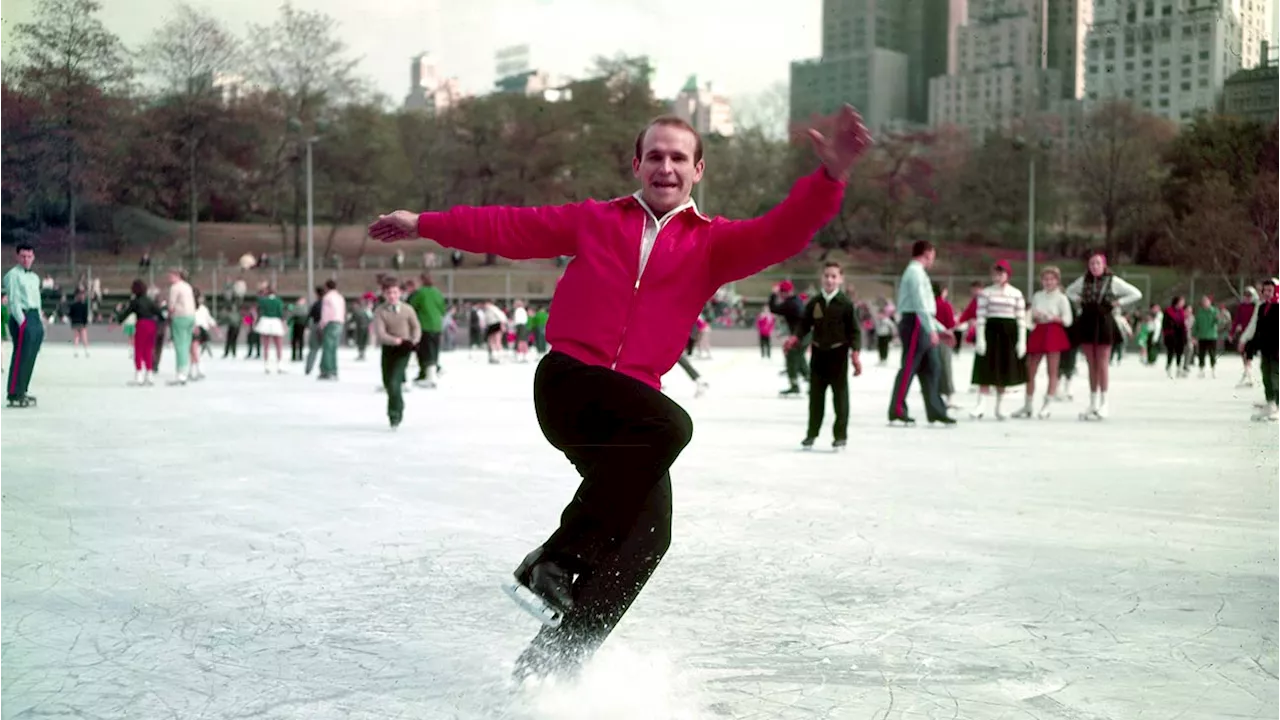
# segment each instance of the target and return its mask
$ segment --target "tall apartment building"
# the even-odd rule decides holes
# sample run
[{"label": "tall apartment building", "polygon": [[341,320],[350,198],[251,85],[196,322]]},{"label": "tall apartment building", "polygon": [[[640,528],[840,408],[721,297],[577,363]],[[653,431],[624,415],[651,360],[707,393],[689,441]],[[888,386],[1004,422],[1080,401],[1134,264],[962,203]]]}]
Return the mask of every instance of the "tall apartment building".
[{"label": "tall apartment building", "polygon": [[953,59],[951,38],[963,14],[964,0],[824,0],[821,57],[792,63],[790,89],[791,119],[802,120],[813,114],[829,114],[846,102],[858,107],[867,123],[876,129],[903,121],[926,122],[928,114],[928,77],[949,71]]},{"label": "tall apartment building", "polygon": [[428,53],[422,53],[412,58],[410,67],[411,83],[404,102],[404,108],[410,110],[421,110],[434,113],[443,111],[457,102],[462,96],[458,81],[454,78],[444,78],[440,73],[434,61]]},{"label": "tall apartment building", "polygon": [[[1072,53],[1071,33],[1051,27],[1049,6],[1053,0],[973,0],[969,3],[967,23],[959,29],[957,40],[957,68],[953,74],[931,79],[929,89],[930,125],[950,124],[968,129],[978,137],[1005,128],[1050,108],[1059,100],[1074,93],[1070,81],[1064,84],[1061,69],[1050,66],[1052,46],[1060,58],[1071,59]],[[1056,12],[1058,17],[1071,17],[1076,24],[1084,13],[1078,7],[1074,13]]]},{"label": "tall apartment building", "polygon": [[701,134],[718,134],[724,136],[732,136],[734,132],[732,108],[728,98],[714,93],[711,82],[699,85],[697,75],[689,76],[685,85],[672,102],[671,112],[688,122]]},{"label": "tall apartment building", "polygon": [[1276,0],[1232,0],[1233,9],[1239,20],[1241,32],[1241,67],[1245,69],[1265,65],[1262,60],[1266,55],[1270,35],[1269,31],[1275,9]]},{"label": "tall apartment building", "polygon": [[1125,100],[1171,121],[1186,122],[1199,112],[1215,110],[1226,78],[1240,69],[1243,35],[1238,9],[1242,0],[1096,0],[1094,24],[1088,38],[1086,73],[1087,100],[1092,101]]}]

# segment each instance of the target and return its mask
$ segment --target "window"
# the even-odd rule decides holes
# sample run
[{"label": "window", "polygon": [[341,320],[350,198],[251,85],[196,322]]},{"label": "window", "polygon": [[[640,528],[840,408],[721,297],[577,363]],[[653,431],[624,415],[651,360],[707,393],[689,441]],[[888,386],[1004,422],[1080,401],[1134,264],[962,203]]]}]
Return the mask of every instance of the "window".
[{"label": "window", "polygon": [[1187,53],[1182,55],[1182,64],[1188,64],[1192,63],[1192,58],[1191,54]]},{"label": "window", "polygon": [[1090,74],[1098,74],[1098,66],[1093,64],[1092,64],[1087,67],[1087,72]]},{"label": "window", "polygon": [[1167,94],[1170,90],[1170,86],[1167,84],[1161,84],[1159,87],[1159,93],[1163,94]]},{"label": "window", "polygon": [[1181,72],[1181,77],[1185,79],[1186,78],[1190,78],[1192,74],[1192,69],[1189,67],[1184,67]]},{"label": "window", "polygon": [[1105,67],[1105,72],[1109,74],[1114,72],[1114,65],[1112,64],[1107,64]]},{"label": "window", "polygon": [[1180,86],[1181,91],[1190,91],[1192,88],[1192,83],[1189,81],[1183,81]]},{"label": "window", "polygon": [[1166,57],[1167,58],[1161,58],[1159,63],[1160,67],[1170,67],[1171,63],[1170,59]]},{"label": "window", "polygon": [[1170,76],[1170,72],[1168,70],[1164,70],[1160,72],[1160,80],[1169,80]]},{"label": "window", "polygon": [[1168,98],[1160,98],[1158,104],[1160,108],[1168,108],[1170,103]]},{"label": "window", "polygon": [[1208,78],[1201,77],[1198,82],[1199,87],[1204,88],[1208,87]]},{"label": "window", "polygon": [[1148,82],[1152,79],[1152,73],[1147,72],[1142,74],[1142,80]]},{"label": "window", "polygon": [[1131,72],[1135,70],[1134,63],[1132,62],[1126,62],[1125,65],[1125,69],[1127,72]]}]

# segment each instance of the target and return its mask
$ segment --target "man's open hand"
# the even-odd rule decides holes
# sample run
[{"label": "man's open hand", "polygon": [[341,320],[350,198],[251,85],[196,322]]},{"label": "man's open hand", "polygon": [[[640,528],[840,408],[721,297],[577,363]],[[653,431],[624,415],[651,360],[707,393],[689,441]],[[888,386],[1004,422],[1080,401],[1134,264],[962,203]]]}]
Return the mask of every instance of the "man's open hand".
[{"label": "man's open hand", "polygon": [[381,217],[369,226],[368,233],[372,238],[384,242],[391,242],[418,237],[417,228],[418,214],[403,210],[399,210]]},{"label": "man's open hand", "polygon": [[845,180],[852,166],[872,144],[872,139],[859,114],[852,106],[845,104],[834,119],[834,129],[829,138],[816,129],[809,129],[808,134],[817,155],[832,178],[838,180]]}]

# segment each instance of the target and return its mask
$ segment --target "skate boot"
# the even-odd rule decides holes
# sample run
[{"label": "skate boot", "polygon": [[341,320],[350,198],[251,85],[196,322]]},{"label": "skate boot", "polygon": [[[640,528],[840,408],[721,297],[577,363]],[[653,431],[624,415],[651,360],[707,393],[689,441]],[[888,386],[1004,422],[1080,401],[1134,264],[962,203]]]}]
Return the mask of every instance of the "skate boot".
[{"label": "skate boot", "polygon": [[1252,416],[1252,420],[1259,422],[1276,422],[1280,417],[1280,407],[1275,403],[1270,403],[1263,409]]},{"label": "skate boot", "polygon": [[129,385],[136,386],[144,386],[146,378],[143,371],[136,371],[134,380]]},{"label": "skate boot", "polygon": [[1010,417],[1017,419],[1027,419],[1031,418],[1033,414],[1032,405],[1033,401],[1029,396],[1023,407],[1013,413]]},{"label": "skate boot", "polygon": [[837,439],[833,441],[833,452],[841,452],[847,449],[847,439]]},{"label": "skate boot", "polygon": [[396,430],[402,422],[402,415],[389,415],[389,420],[390,426],[392,430]]},{"label": "skate boot", "polygon": [[695,392],[695,398],[699,398],[705,395],[709,387],[708,381],[699,379],[697,382]]},{"label": "skate boot", "polygon": [[908,415],[893,415],[891,414],[888,419],[891,427],[897,423],[901,423],[903,427],[910,427],[915,425],[916,421]]},{"label": "skate boot", "polygon": [[513,574],[515,582],[503,585],[504,591],[522,608],[548,627],[558,627],[573,607],[572,587],[573,575],[553,561],[543,558],[544,552],[540,546],[528,555]]},{"label": "skate boot", "polygon": [[1051,414],[1051,407],[1052,397],[1047,395],[1044,400],[1040,410],[1036,416],[1040,419],[1048,419]]},{"label": "skate boot", "polygon": [[786,390],[780,392],[780,397],[800,397],[802,393],[800,387],[797,385],[793,385]]},{"label": "skate boot", "polygon": [[801,441],[801,445],[803,449],[807,451],[812,449],[815,443],[817,437],[810,436]]}]

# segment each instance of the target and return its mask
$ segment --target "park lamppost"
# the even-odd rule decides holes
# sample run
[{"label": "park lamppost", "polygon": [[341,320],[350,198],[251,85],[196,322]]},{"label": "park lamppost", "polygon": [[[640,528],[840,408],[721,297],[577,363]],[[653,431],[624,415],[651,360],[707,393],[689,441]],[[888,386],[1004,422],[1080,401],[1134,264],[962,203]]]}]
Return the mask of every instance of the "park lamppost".
[{"label": "park lamppost", "polygon": [[[303,138],[306,148],[305,164],[307,243],[307,293],[311,292],[315,285],[314,238],[314,197],[313,174],[313,156],[312,145],[322,139],[318,134]],[[291,133],[301,133],[304,127],[303,121],[296,117],[291,117],[288,122],[288,127]],[[322,121],[316,123],[315,129],[323,132],[324,128]]]},{"label": "park lamppost", "polygon": [[[1035,292],[1035,272],[1036,214],[1035,210],[1036,202],[1036,148],[1032,148],[1029,154],[1028,199],[1027,220],[1027,278],[1026,293],[1028,297]],[[1020,151],[1027,148],[1028,141],[1020,135],[1013,139],[1014,148]],[[1038,144],[1038,150],[1048,150],[1051,146],[1050,139],[1042,138]]]}]

